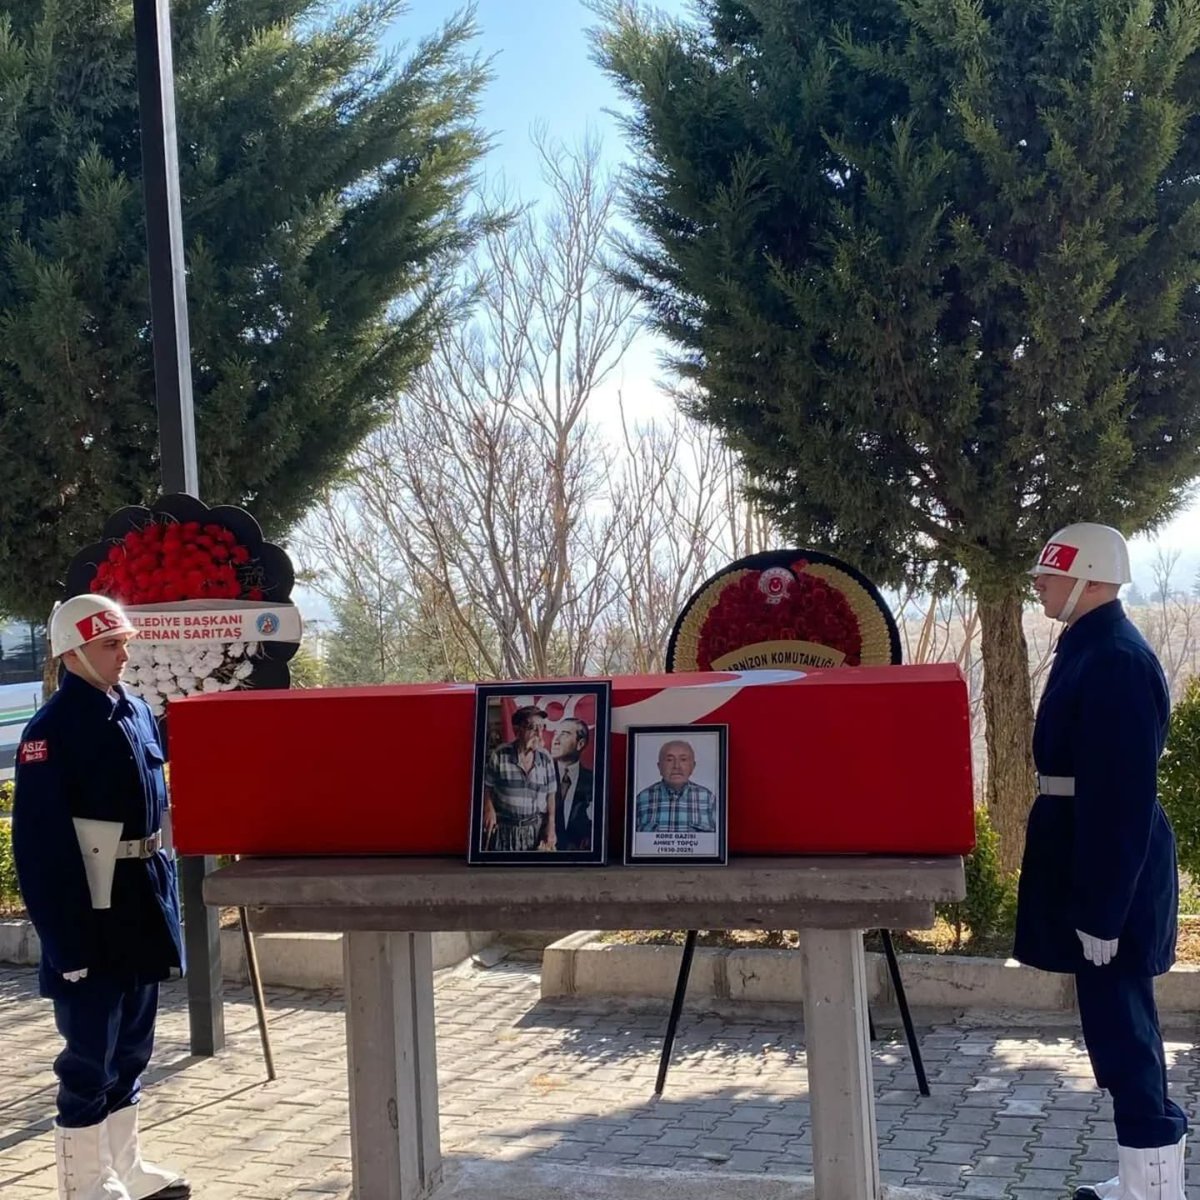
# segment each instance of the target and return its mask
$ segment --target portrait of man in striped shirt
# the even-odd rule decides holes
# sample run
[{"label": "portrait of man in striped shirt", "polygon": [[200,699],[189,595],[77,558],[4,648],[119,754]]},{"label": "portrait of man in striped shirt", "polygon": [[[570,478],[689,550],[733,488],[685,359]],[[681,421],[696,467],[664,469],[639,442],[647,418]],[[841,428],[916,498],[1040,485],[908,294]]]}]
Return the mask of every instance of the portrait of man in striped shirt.
[{"label": "portrait of man in striped shirt", "polygon": [[514,739],[499,746],[490,755],[486,768],[483,810],[483,830],[486,850],[506,852],[556,849],[556,827],[554,805],[557,786],[555,763],[542,742],[548,713],[544,709],[528,705],[516,710],[512,717]]},{"label": "portrait of man in striped shirt", "polygon": [[684,833],[688,832],[711,833],[717,830],[716,796],[710,789],[691,780],[696,765],[695,751],[687,740],[671,740],[663,743],[659,751],[657,763],[661,779],[637,793],[635,827],[638,832]]}]

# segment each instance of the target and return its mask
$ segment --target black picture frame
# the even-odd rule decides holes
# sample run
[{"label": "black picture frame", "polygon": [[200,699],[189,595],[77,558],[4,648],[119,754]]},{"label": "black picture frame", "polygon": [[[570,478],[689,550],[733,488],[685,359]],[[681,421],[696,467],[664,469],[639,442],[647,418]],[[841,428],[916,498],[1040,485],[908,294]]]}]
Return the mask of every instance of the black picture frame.
[{"label": "black picture frame", "polygon": [[[472,865],[577,866],[606,864],[608,847],[609,774],[611,685],[610,680],[555,681],[482,684],[476,686],[476,701],[468,863]],[[525,819],[518,819],[529,797],[515,795],[512,805],[497,803],[498,795],[492,781],[500,769],[518,770],[517,764],[499,762],[493,757],[516,744],[508,735],[515,711],[532,706],[541,712],[541,750],[550,762],[550,774],[535,766],[525,773],[554,784],[552,799],[555,815],[554,849],[548,848],[549,811],[542,812],[535,798]],[[565,766],[570,767],[567,737],[573,734],[578,747],[578,727],[572,724],[580,721],[588,728],[583,754],[575,758],[576,771],[566,771],[569,810],[564,818],[558,807]],[[591,697],[594,721],[575,715],[585,697]],[[586,802],[579,792],[585,785],[590,794]],[[505,702],[511,706],[506,719]],[[518,786],[513,793],[527,790]]]},{"label": "black picture frame", "polygon": [[[624,865],[727,865],[728,858],[728,726],[723,723],[665,726],[633,726],[627,730],[627,774],[625,796]],[[687,779],[712,792],[715,829],[710,833],[695,829],[670,831],[639,828],[638,796],[656,785],[647,781],[650,776],[647,756],[651,754],[657,771],[660,751],[672,741],[687,742],[693,749],[693,768]]]}]

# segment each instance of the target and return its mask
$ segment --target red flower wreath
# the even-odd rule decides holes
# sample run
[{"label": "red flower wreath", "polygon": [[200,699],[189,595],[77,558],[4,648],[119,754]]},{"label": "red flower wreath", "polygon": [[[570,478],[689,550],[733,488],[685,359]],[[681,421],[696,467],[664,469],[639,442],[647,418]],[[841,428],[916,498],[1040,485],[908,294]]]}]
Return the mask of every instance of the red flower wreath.
[{"label": "red flower wreath", "polygon": [[766,641],[808,641],[843,652],[848,667],[861,664],[862,637],[858,619],[844,594],[824,580],[806,573],[804,559],[792,564],[793,578],[786,588],[770,587],[765,592],[761,584],[763,572],[753,570],[724,590],[701,627],[698,654],[698,669],[711,671],[713,660],[753,644]]},{"label": "red flower wreath", "polygon": [[250,553],[227,528],[216,524],[165,522],[159,521],[132,530],[110,548],[106,561],[101,563],[90,585],[92,592],[105,594],[126,605],[145,605],[204,599],[261,601],[265,594],[249,577]]}]

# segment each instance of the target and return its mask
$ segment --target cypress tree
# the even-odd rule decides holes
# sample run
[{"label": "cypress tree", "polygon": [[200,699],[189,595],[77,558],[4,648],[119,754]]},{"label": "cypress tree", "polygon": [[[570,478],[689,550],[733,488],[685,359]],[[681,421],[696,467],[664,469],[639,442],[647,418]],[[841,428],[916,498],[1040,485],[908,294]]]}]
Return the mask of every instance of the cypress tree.
[{"label": "cypress tree", "polygon": [[[173,12],[180,163],[202,499],[247,506],[276,538],[301,515],[429,352],[449,277],[477,238],[482,220],[465,203],[487,141],[476,121],[486,71],[470,54],[471,18],[461,15],[404,52],[384,53],[380,43],[404,5],[398,0],[357,0],[337,13],[317,0],[175,0]],[[159,494],[157,438],[131,0],[13,0],[0,4],[0,481],[0,611],[43,620],[73,552],[96,537],[108,513]]]},{"label": "cypress tree", "polygon": [[627,126],[638,156],[627,199],[638,233],[628,244],[623,277],[677,349],[673,366],[696,387],[695,413],[720,428],[758,481],[757,496],[792,538],[842,554],[882,581],[945,589],[966,582],[980,602],[989,766],[987,797],[1007,867],[1016,865],[1032,790],[1030,685],[1021,619],[1029,565],[1047,535],[1075,519],[1108,522],[1131,534],[1167,519],[1200,469],[1200,294],[1200,126],[1195,115],[1200,4],[1181,0],[697,0],[690,21],[666,20],[620,2],[601,4],[596,53],[631,102]]}]

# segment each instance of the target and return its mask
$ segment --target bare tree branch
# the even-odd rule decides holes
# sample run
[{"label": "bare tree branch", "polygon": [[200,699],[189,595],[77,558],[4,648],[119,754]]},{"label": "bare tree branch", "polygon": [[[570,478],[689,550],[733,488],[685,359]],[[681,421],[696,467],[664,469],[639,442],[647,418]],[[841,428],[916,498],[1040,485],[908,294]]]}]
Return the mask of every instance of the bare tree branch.
[{"label": "bare tree branch", "polygon": [[615,205],[613,183],[600,169],[599,145],[591,140],[572,153],[551,144],[542,133],[535,140],[552,197],[545,215],[528,210],[506,227],[489,231],[460,286],[473,303],[467,320],[442,332],[430,361],[351,460],[347,484],[314,515],[305,532],[315,572],[330,596],[374,615],[360,623],[422,642],[416,657],[434,677],[512,678],[662,670],[667,636],[686,600],[703,579],[731,558],[766,545],[767,525],[744,501],[736,462],[714,433],[678,415],[666,424],[629,425],[619,400],[620,444],[607,443],[594,417],[601,393],[638,331],[630,297],[614,283],[606,257]]}]

